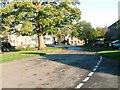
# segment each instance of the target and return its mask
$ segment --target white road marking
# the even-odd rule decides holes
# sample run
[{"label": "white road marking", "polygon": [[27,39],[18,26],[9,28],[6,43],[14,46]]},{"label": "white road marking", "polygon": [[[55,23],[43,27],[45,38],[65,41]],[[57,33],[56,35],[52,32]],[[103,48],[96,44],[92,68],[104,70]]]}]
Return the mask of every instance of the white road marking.
[{"label": "white road marking", "polygon": [[90,77],[95,73],[93,72],[91,72],[87,75]]},{"label": "white road marking", "polygon": [[84,82],[88,81],[90,77],[86,77],[83,81]]},{"label": "white road marking", "polygon": [[97,63],[98,67],[100,64],[101,63]]},{"label": "white road marking", "polygon": [[100,60],[102,60],[102,56],[100,56]]},{"label": "white road marking", "polygon": [[98,65],[96,65],[95,68],[98,68]]},{"label": "white road marking", "polygon": [[83,81],[83,83],[81,83],[78,85],[76,85],[78,86],[74,88],[76,89],[80,89],[85,83],[86,82],[90,79],[90,78],[95,72],[100,64],[102,60],[102,56],[100,56],[100,60],[98,61],[96,66],[95,67],[88,75]]},{"label": "white road marking", "polygon": [[98,63],[102,62],[101,61],[100,59]]},{"label": "white road marking", "polygon": [[97,64],[98,66],[100,64],[102,60],[99,60]]},{"label": "white road marking", "polygon": [[74,88],[78,89],[81,88],[84,84],[85,83],[79,83],[81,84],[77,85],[78,86]]},{"label": "white road marking", "polygon": [[91,71],[95,72],[97,68],[95,68]]}]

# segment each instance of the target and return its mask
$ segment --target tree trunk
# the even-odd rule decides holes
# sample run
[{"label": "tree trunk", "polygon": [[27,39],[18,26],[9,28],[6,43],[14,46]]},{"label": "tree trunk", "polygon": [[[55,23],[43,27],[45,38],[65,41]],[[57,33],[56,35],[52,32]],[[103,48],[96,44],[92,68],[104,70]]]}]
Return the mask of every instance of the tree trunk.
[{"label": "tree trunk", "polygon": [[46,48],[46,45],[44,43],[43,35],[44,34],[40,33],[38,35],[38,50],[42,50]]},{"label": "tree trunk", "polygon": [[84,42],[85,40],[85,45],[89,44],[88,43],[88,41],[85,37]]}]

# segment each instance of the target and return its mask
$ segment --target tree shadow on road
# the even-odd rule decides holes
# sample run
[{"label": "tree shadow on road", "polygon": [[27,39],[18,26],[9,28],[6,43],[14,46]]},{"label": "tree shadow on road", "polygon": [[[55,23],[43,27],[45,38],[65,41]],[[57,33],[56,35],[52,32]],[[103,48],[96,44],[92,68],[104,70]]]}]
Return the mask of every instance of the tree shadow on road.
[{"label": "tree shadow on road", "polygon": [[[41,56],[41,55],[45,55],[43,57],[40,57],[40,60],[47,60],[60,63],[66,65],[72,66],[73,67],[85,69],[91,71],[95,66],[100,58],[101,57],[92,53],[87,53],[89,52],[84,49],[85,48],[75,47],[72,46],[67,49],[69,50],[74,50],[80,52],[78,51],[82,51],[82,55],[81,53],[75,54],[61,54],[63,53],[59,54],[47,54],[46,56],[45,53],[41,53],[37,52],[39,53],[31,52],[26,52],[26,54],[37,54]],[[120,70],[119,67],[119,63],[116,61],[115,61],[105,58],[104,57],[101,63],[96,72],[100,72],[114,75],[118,75],[120,76],[118,69],[119,70]]]},{"label": "tree shadow on road", "polygon": [[22,52],[19,54],[32,54],[30,55],[34,54],[42,56],[40,55],[46,55],[46,53],[34,52]]},{"label": "tree shadow on road", "polygon": [[[48,54],[50,55],[45,55],[41,58],[39,59],[42,60],[48,60],[64,64],[64,65],[68,65],[73,67],[85,69],[91,71],[92,71],[92,70],[95,66],[100,58],[99,56],[92,54]],[[118,62],[116,62],[106,58],[103,58],[103,59],[99,67],[96,72],[100,72],[114,75],[118,75],[120,76],[118,73],[120,72],[118,72],[119,68],[118,70],[119,65],[118,67]]]}]

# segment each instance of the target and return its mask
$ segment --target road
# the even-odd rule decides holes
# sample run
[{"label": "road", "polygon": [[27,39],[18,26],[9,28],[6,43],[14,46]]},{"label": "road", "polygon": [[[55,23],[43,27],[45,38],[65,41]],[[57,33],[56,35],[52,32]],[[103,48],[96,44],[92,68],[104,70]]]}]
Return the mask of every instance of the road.
[{"label": "road", "polygon": [[[118,63],[114,61],[95,55],[95,52],[84,51],[84,49],[79,47],[71,46],[69,46],[68,50],[65,50],[61,52],[57,53],[50,54],[43,56],[39,56],[32,58],[16,61],[14,61],[2,64],[2,87],[5,88],[118,88]],[[95,66],[98,64],[99,64],[97,67]],[[96,71],[95,69],[96,67]]]}]

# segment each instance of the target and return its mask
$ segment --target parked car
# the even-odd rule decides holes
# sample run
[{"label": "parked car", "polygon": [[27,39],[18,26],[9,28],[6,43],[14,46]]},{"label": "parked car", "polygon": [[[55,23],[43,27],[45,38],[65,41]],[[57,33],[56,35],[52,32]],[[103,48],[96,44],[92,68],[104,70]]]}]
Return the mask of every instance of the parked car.
[{"label": "parked car", "polygon": [[116,40],[114,41],[110,43],[109,42],[109,47],[113,49],[120,49],[120,40]]},{"label": "parked car", "polygon": [[104,41],[98,41],[94,43],[93,46],[94,47],[103,47],[104,45]]},{"label": "parked car", "polygon": [[3,52],[7,52],[11,50],[12,48],[11,44],[8,42],[2,42],[1,51]]}]

